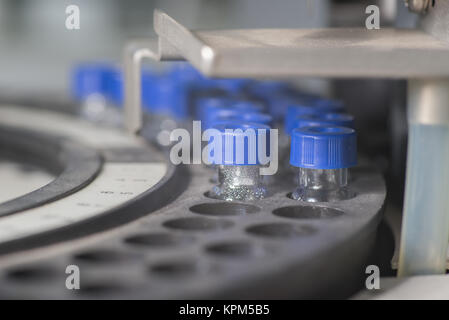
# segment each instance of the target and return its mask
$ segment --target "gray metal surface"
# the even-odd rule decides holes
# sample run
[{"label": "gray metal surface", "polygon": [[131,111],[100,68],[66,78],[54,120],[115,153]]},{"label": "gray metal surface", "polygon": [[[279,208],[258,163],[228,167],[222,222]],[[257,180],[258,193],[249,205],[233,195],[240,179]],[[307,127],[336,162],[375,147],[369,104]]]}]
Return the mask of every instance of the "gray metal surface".
[{"label": "gray metal surface", "polygon": [[124,53],[125,77],[125,103],[127,111],[125,114],[125,125],[131,133],[139,133],[142,127],[143,120],[141,106],[142,105],[141,98],[141,67],[143,59],[153,59],[158,60],[157,49],[158,51],[157,39],[151,40],[136,40],[126,46]]},{"label": "gray metal surface", "polygon": [[449,2],[445,0],[439,0],[435,2],[435,6],[430,9],[426,15],[421,17],[421,24],[423,29],[430,34],[436,38],[449,43]]},{"label": "gray metal surface", "polygon": [[[1,244],[0,249],[0,298],[53,298],[62,299],[97,298],[281,298],[344,297],[358,285],[373,245],[385,202],[386,190],[381,174],[368,165],[363,164],[351,171],[351,185],[356,194],[355,198],[330,204],[306,204],[290,199],[289,194],[294,186],[292,173],[282,172],[270,181],[269,196],[260,201],[231,203],[208,198],[207,193],[214,185],[209,181],[213,174],[210,169],[197,165],[172,171],[156,188],[151,188],[140,197],[85,223],[79,223],[34,237]],[[105,148],[99,143],[97,149],[107,162],[148,161],[160,159],[163,155],[150,147]],[[72,264],[79,265],[81,274],[81,289],[72,291],[65,288],[66,267]]]},{"label": "gray metal surface", "polygon": [[[368,256],[372,247],[385,200],[385,187],[380,175],[369,167],[356,168],[352,173],[354,190],[358,191],[356,198],[331,204],[308,205],[292,200],[287,195],[290,186],[276,180],[277,188],[272,196],[262,201],[242,203],[229,203],[210,199],[203,194],[211,188],[209,170],[197,166],[192,173],[179,179],[191,179],[191,183],[180,197],[169,205],[110,235],[82,245],[65,246],[63,251],[48,258],[35,258],[25,264],[16,264],[2,270],[0,284],[0,296],[4,298],[61,298],[65,299],[92,298],[284,298],[337,297],[350,287],[358,284],[359,276],[363,274]],[[79,265],[81,273],[81,288],[78,292],[65,289],[65,267],[71,264]]]},{"label": "gray metal surface", "polygon": [[428,275],[426,276],[405,277],[399,278],[380,278],[381,290],[364,290],[353,297],[353,299],[360,300],[365,300],[369,299],[378,300],[449,300],[449,277],[446,275]]},{"label": "gray metal surface", "polygon": [[417,80],[410,80],[408,84],[408,120],[409,124],[440,125],[449,125],[449,79],[421,79]]},{"label": "gray metal surface", "polygon": [[[384,78],[414,78],[449,77],[449,44],[442,40],[447,40],[447,34],[438,33],[436,38],[422,30],[382,28],[378,30],[368,30],[364,28],[285,29],[255,29],[191,31],[162,11],[154,10],[154,27],[159,39],[131,42],[125,50],[126,88],[126,126],[131,133],[137,133],[141,130],[140,91],[140,66],[143,59],[148,58],[159,60],[188,60],[205,75],[216,77],[271,77],[282,78],[302,76],[347,78],[351,77]],[[446,19],[438,14],[438,25],[447,25]],[[435,22],[427,22],[427,30],[441,27],[435,26]],[[431,8],[429,14],[437,15],[436,8]]]},{"label": "gray metal surface", "polygon": [[[345,77],[385,77],[392,78],[415,77],[449,76],[449,48],[448,44],[438,40],[426,33],[419,30],[382,28],[378,30],[368,30],[364,28],[310,29],[258,29],[190,31],[163,12],[155,10],[154,26],[162,44],[169,43],[171,48],[176,48],[179,56],[186,58],[206,75],[225,77],[261,77],[265,76],[278,77],[302,76]],[[168,58],[173,59],[175,55],[169,49],[166,56],[162,45],[155,56],[161,59]]]},{"label": "gray metal surface", "polygon": [[[363,273],[376,236],[377,227],[382,215],[386,193],[382,175],[368,165],[363,164],[351,171],[351,185],[356,194],[355,198],[330,204],[305,204],[291,199],[288,194],[294,186],[292,174],[283,173],[272,180],[269,196],[265,200],[232,203],[211,199],[206,194],[212,187],[210,169],[194,165],[188,170],[179,169],[172,179],[164,180],[159,189],[152,189],[139,198],[84,224],[77,224],[42,236],[2,245],[0,252],[0,298],[55,298],[62,299],[97,298],[287,298],[340,297],[352,291]],[[162,156],[153,150],[150,155],[138,148],[124,150],[100,150],[109,161],[136,160]],[[72,291],[65,288],[66,267],[72,264],[79,266],[81,273],[81,289]],[[170,200],[169,204],[152,213],[156,206]],[[143,217],[131,223],[139,215]]]},{"label": "gray metal surface", "polygon": [[53,137],[38,132],[19,130],[11,128],[6,129],[2,127],[0,130],[0,146],[2,150],[2,157],[9,152],[20,156],[22,160],[33,164],[42,166],[51,172],[57,174],[56,178],[46,185],[36,190],[22,196],[0,204],[0,217],[8,215],[54,201],[77,191],[92,181],[101,169],[102,163],[102,159],[100,153],[84,145],[59,137]]},{"label": "gray metal surface", "polygon": [[[61,243],[101,232],[125,224],[161,207],[175,198],[184,185],[175,179],[180,170],[165,161],[163,155],[141,140],[128,137],[118,130],[99,126],[94,126],[68,114],[41,110],[34,106],[28,109],[17,105],[11,108],[1,105],[0,144],[2,148],[2,156],[12,160],[24,160],[55,174],[55,179],[45,186],[7,202],[0,204],[0,221],[1,226],[0,255],[8,256],[12,253]],[[44,119],[51,119],[53,126],[46,125]],[[135,167],[141,168],[136,178]],[[16,178],[27,179],[26,173]],[[11,259],[0,259],[0,264]],[[3,124],[10,119],[11,125]],[[102,202],[101,197],[111,206]]]}]

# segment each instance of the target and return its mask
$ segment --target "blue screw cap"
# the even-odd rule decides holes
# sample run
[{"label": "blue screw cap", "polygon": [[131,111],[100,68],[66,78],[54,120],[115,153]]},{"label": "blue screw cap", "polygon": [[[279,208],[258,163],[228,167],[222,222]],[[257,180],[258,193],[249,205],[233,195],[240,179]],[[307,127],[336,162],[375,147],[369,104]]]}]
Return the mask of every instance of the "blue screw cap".
[{"label": "blue screw cap", "polygon": [[293,120],[291,126],[290,132],[287,133],[290,134],[292,130],[303,127],[322,126],[330,125],[343,127],[354,128],[354,117],[348,114],[336,113],[326,113],[322,114],[318,113],[316,114],[305,114],[298,117]]},{"label": "blue screw cap", "polygon": [[243,93],[245,89],[252,81],[248,79],[213,79],[202,76],[201,78],[196,79],[196,81],[192,83],[192,88],[197,91],[213,91],[218,92],[225,95],[232,96],[238,96]]},{"label": "blue screw cap", "polygon": [[188,62],[177,62],[172,64],[168,72],[169,75],[174,81],[189,84],[199,81],[201,81],[205,79],[203,75]]},{"label": "blue screw cap", "polygon": [[249,84],[252,80],[241,78],[232,78],[228,79],[213,79],[209,80],[212,81],[212,85],[216,87],[217,88],[221,89],[230,94],[238,94],[242,92]]},{"label": "blue screw cap", "polygon": [[281,81],[254,81],[249,87],[249,92],[257,96],[264,97],[271,97],[274,95],[292,90],[288,83]]},{"label": "blue screw cap", "polygon": [[295,128],[294,123],[295,119],[300,117],[304,115],[317,114],[334,113],[338,113],[343,112],[344,108],[342,104],[339,102],[332,103],[335,101],[319,98],[304,98],[303,101],[297,102],[292,104],[287,107],[287,112],[285,118],[285,132],[288,134]]},{"label": "blue screw cap", "polygon": [[229,107],[212,107],[207,109],[203,117],[202,118],[202,125],[203,129],[207,129],[212,127],[213,126],[218,122],[222,122],[235,119],[238,118],[239,114],[242,112],[237,109]]},{"label": "blue screw cap", "polygon": [[273,117],[270,115],[265,113],[251,112],[242,112],[241,110],[234,108],[217,108],[209,114],[209,118],[203,121],[203,128],[208,128],[212,127],[215,123],[219,122],[228,121],[240,121],[249,122],[267,125],[272,128],[273,122]]},{"label": "blue screw cap", "polygon": [[285,82],[279,81],[256,81],[247,89],[250,95],[259,99],[263,100],[266,105],[269,112],[276,120],[282,119],[285,115],[286,107],[287,104],[291,103],[291,101],[286,102],[290,96],[291,87]]},{"label": "blue screw cap", "polygon": [[270,115],[265,113],[253,112],[250,112],[246,113],[240,113],[233,119],[229,119],[232,120],[240,120],[242,121],[255,123],[267,125],[267,126],[272,127],[273,123],[273,117]]},{"label": "blue screw cap", "polygon": [[357,161],[356,133],[354,129],[334,126],[320,126],[316,127],[305,127],[298,129],[294,129],[291,136],[292,140],[291,145],[290,164],[297,167],[315,169],[337,169],[355,166]]},{"label": "blue screw cap", "polygon": [[107,79],[110,73],[116,72],[116,67],[112,64],[104,63],[98,62],[100,63],[86,63],[75,66],[72,72],[71,85],[71,92],[73,97],[78,100],[83,100],[93,94],[99,94],[105,96],[107,91]]},{"label": "blue screw cap", "polygon": [[[208,151],[209,160],[212,164],[221,165],[259,165],[265,163],[259,154],[259,151],[265,159],[270,153],[269,147],[270,145],[270,127],[262,124],[239,121],[227,121],[216,123],[212,129],[213,134],[209,140]],[[258,148],[263,145],[265,150]],[[218,139],[217,142],[213,140]]]},{"label": "blue screw cap", "polygon": [[231,103],[230,107],[240,110],[243,112],[256,112],[263,113],[265,110],[265,106],[261,103],[256,101],[248,100],[235,100]]},{"label": "blue screw cap", "polygon": [[221,96],[208,96],[197,99],[196,103],[196,107],[195,118],[204,121],[211,116],[211,113],[216,112],[213,110],[218,110],[222,108],[228,109],[231,103],[231,101],[229,98]]},{"label": "blue screw cap", "polygon": [[323,108],[329,111],[330,112],[337,112],[335,113],[345,112],[345,105],[342,101],[338,100],[337,100],[316,97],[314,98],[310,98],[309,101],[311,103],[317,107],[319,108]]},{"label": "blue screw cap", "polygon": [[[119,107],[123,106],[124,100],[124,76],[122,70],[118,69],[111,70],[106,76],[106,96],[108,100],[111,104]],[[148,86],[150,86],[156,81],[157,77],[153,71],[148,69],[144,69],[141,76],[142,86],[142,98],[144,107],[149,107],[145,105],[147,97],[148,99],[147,90]]]},{"label": "blue screw cap", "polygon": [[142,102],[144,107],[148,109],[151,113],[162,114],[175,117],[177,119],[185,119],[188,115],[188,104],[187,91],[184,85],[164,76],[150,76],[142,78]]},{"label": "blue screw cap", "polygon": [[287,107],[287,110],[284,123],[285,131],[288,135],[295,127],[295,119],[308,114],[322,114],[326,112],[326,111],[316,107],[312,105],[304,104],[292,104]]},{"label": "blue screw cap", "polygon": [[263,106],[255,102],[249,101],[234,100],[226,97],[216,97],[212,98],[210,97],[208,98],[199,99],[198,104],[199,119],[203,120],[203,127],[209,127],[212,122],[216,122],[220,118],[224,119],[228,118],[237,117],[247,113],[257,113],[263,110]]},{"label": "blue screw cap", "polygon": [[287,110],[287,107],[293,103],[294,101],[293,97],[287,92],[278,92],[280,93],[276,93],[271,96],[267,97],[264,98],[268,106],[268,110],[271,115],[273,116],[276,121],[281,121],[285,118]]},{"label": "blue screw cap", "polygon": [[108,73],[106,77],[106,96],[109,102],[113,105],[119,107],[123,106],[124,96],[124,92],[123,73],[118,69]]}]

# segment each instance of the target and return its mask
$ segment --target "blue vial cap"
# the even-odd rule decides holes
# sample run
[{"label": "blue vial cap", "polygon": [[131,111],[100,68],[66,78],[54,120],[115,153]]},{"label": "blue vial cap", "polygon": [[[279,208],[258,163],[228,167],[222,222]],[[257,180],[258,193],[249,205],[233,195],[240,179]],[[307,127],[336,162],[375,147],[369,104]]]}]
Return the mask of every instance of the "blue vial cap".
[{"label": "blue vial cap", "polygon": [[265,113],[251,112],[246,113],[236,112],[237,113],[226,118],[222,117],[221,120],[240,121],[250,122],[254,123],[263,124],[272,127],[273,123],[273,117],[270,115]]},{"label": "blue vial cap", "polygon": [[[213,136],[209,139],[208,152],[209,161],[213,164],[220,165],[258,165],[266,162],[259,155],[259,143],[265,145],[265,150],[260,150],[263,156],[267,157],[269,155],[270,135],[270,127],[262,124],[240,121],[227,121],[217,123],[212,127]],[[220,141],[214,142],[215,139]]]},{"label": "blue vial cap", "polygon": [[159,114],[163,114],[174,117],[178,119],[182,119],[188,117],[188,103],[187,94],[185,86],[167,77],[161,76],[157,77],[149,75],[148,77],[142,77],[142,105],[152,113]]},{"label": "blue vial cap", "polygon": [[216,79],[203,77],[196,80],[193,84],[193,89],[200,90],[220,91],[222,94],[226,94],[231,96],[235,96],[240,94],[247,87],[251,80],[247,79]]},{"label": "blue vial cap", "polygon": [[227,98],[221,98],[217,99],[212,99],[202,100],[201,110],[202,110],[200,118],[203,122],[203,127],[206,128],[210,127],[210,124],[220,118],[224,119],[229,118],[233,118],[241,116],[248,113],[258,113],[263,110],[263,106],[255,102],[249,101],[243,101],[237,100],[237,101]]},{"label": "blue vial cap", "polygon": [[[119,106],[123,106],[124,100],[124,76],[122,71],[118,69],[109,72],[106,76],[106,96],[108,100],[112,105]],[[142,101],[144,96],[146,88],[150,85],[156,81],[156,76],[153,72],[148,69],[144,69],[142,72]]]},{"label": "blue vial cap", "polygon": [[261,97],[269,97],[279,93],[288,91],[290,90],[290,86],[285,82],[281,81],[256,81],[250,85],[249,90],[251,93]]},{"label": "blue vial cap", "polygon": [[214,89],[217,89],[212,79],[204,77],[201,77],[193,82],[192,85],[193,89],[199,91],[205,91],[209,90],[210,91],[214,91]]},{"label": "blue vial cap", "polygon": [[148,95],[148,89],[156,83],[162,76],[154,70],[149,68],[146,68],[142,70],[141,75],[141,87],[142,101],[143,107],[148,107],[147,103]]},{"label": "blue vial cap", "polygon": [[237,94],[239,93],[248,86],[251,80],[247,79],[239,78],[236,78],[232,79],[212,79],[213,85],[220,89],[221,89],[231,94]]},{"label": "blue vial cap", "polygon": [[241,112],[242,111],[235,108],[227,107],[211,107],[207,108],[202,118],[202,125],[203,129],[207,129],[213,126],[217,122],[221,122],[234,119],[238,117]]},{"label": "blue vial cap", "polygon": [[311,97],[310,99],[309,97],[309,102],[319,108],[321,108],[325,109],[329,112],[340,113],[345,112],[345,105],[342,101],[316,97],[315,98]]},{"label": "blue vial cap", "polygon": [[251,112],[242,112],[241,110],[233,108],[217,108],[210,113],[208,118],[203,121],[203,128],[209,128],[213,126],[216,122],[231,121],[240,121],[249,122],[267,125],[272,127],[273,123],[273,117],[270,115],[265,113]]},{"label": "blue vial cap", "polygon": [[229,98],[221,96],[208,96],[197,99],[196,104],[195,118],[203,121],[208,118],[210,113],[215,109],[224,108],[229,108],[232,102]]},{"label": "blue vial cap", "polygon": [[287,112],[286,112],[284,124],[285,128],[285,131],[288,135],[295,127],[295,119],[296,119],[302,116],[312,114],[323,114],[327,112],[327,111],[308,104],[292,104],[287,107]]},{"label": "blue vial cap", "polygon": [[286,115],[288,106],[292,105],[294,102],[293,97],[286,93],[279,93],[265,99],[268,103],[268,109],[270,114],[278,121],[280,121],[284,119]]},{"label": "blue vial cap", "polygon": [[250,112],[246,113],[240,113],[237,117],[237,119],[244,121],[249,122],[267,125],[267,126],[272,127],[273,125],[273,117],[270,115],[266,113],[254,112]]},{"label": "blue vial cap", "polygon": [[71,92],[73,97],[78,100],[83,100],[90,95],[95,94],[106,95],[107,87],[107,78],[110,73],[116,70],[114,65],[105,63],[87,63],[78,65],[74,68],[72,72],[71,87]]},{"label": "blue vial cap", "polygon": [[248,90],[250,94],[256,97],[263,99],[268,108],[269,113],[273,116],[275,120],[280,120],[284,117],[286,112],[287,106],[293,103],[295,97],[293,88],[286,82],[280,81],[257,81],[250,86]]},{"label": "blue vial cap", "polygon": [[169,75],[174,81],[191,84],[192,82],[202,81],[206,78],[202,74],[189,63],[187,62],[175,62],[171,67],[168,72]]},{"label": "blue vial cap", "polygon": [[106,77],[106,96],[107,100],[112,104],[110,105],[119,106],[123,106],[124,92],[123,73],[118,69],[108,73]]},{"label": "blue vial cap", "polygon": [[265,110],[265,106],[262,104],[256,101],[248,100],[234,100],[229,106],[238,110],[241,110],[241,112],[254,112],[263,113]]},{"label": "blue vial cap", "polygon": [[348,114],[336,113],[325,113],[323,114],[317,113],[315,114],[308,114],[302,115],[296,118],[292,122],[292,128],[288,134],[290,134],[293,129],[304,127],[319,126],[331,125],[352,128],[354,128],[354,117]]},{"label": "blue vial cap", "polygon": [[356,133],[354,129],[342,127],[330,126],[322,126],[318,127],[305,127],[293,130],[291,137],[291,145],[290,164],[297,167],[315,169],[336,169],[352,167],[356,165],[357,161]]}]

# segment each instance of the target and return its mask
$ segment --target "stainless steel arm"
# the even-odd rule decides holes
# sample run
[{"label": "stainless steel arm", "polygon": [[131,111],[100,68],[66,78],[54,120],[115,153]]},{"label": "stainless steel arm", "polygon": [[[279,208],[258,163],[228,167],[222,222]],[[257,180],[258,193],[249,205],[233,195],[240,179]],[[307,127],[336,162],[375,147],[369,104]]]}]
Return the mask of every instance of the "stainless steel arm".
[{"label": "stainless steel arm", "polygon": [[124,57],[125,79],[125,124],[128,131],[133,134],[138,134],[142,126],[141,94],[141,63],[144,58],[150,58],[157,59],[157,51],[154,51],[155,46],[157,49],[157,44],[153,43],[158,40],[150,41],[133,41],[125,48]]}]

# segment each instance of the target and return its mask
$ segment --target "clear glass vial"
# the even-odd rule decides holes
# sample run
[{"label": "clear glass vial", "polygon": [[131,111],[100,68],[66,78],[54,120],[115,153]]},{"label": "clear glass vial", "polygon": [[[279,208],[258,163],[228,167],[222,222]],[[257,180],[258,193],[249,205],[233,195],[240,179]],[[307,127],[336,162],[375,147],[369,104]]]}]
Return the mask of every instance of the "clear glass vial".
[{"label": "clear glass vial", "polygon": [[[255,112],[254,110],[259,110],[260,105],[247,102],[240,104],[229,99],[223,99],[219,100],[216,98],[210,100],[211,104],[207,104],[208,101],[205,98],[202,102],[203,104],[202,108],[203,112],[201,121],[202,129],[206,130],[213,127],[217,124],[224,122],[228,122],[232,121],[262,124],[269,126],[271,126],[272,121],[272,117],[267,114]],[[218,173],[215,169],[215,174],[212,176],[210,181],[214,183],[218,183]],[[214,164],[207,167],[215,168]],[[222,103],[222,106],[218,105]]]},{"label": "clear glass vial", "polygon": [[142,81],[142,99],[143,107],[147,112],[143,129],[143,135],[161,147],[167,147],[171,145],[170,134],[174,129],[181,127],[187,127],[187,120],[189,115],[188,111],[188,92],[186,84],[182,82],[164,75],[148,74],[143,74]]},{"label": "clear glass vial", "polygon": [[[217,153],[215,148],[213,154],[209,148],[209,161],[216,166],[218,173],[218,183],[209,193],[210,197],[222,200],[231,201],[250,201],[265,198],[267,195],[267,188],[260,170],[263,165],[259,153],[260,146],[263,146],[265,150],[260,150],[261,153],[269,154],[269,126],[261,124],[236,121],[222,122],[212,128],[216,130],[215,137],[219,139],[221,143],[214,145],[220,147],[222,152]],[[209,143],[208,148],[213,147]]]},{"label": "clear glass vial", "polygon": [[221,165],[217,167],[218,175],[218,184],[210,191],[209,195],[214,198],[227,201],[240,200],[253,200],[265,198],[267,194],[266,186],[263,184],[262,177],[259,173],[260,166],[256,165],[232,165],[234,166],[226,165]]},{"label": "clear glass vial", "polygon": [[76,66],[73,71],[72,80],[72,95],[80,104],[79,114],[83,118],[91,122],[99,123],[103,124],[117,126],[120,122],[122,117],[118,107],[121,102],[121,91],[119,78],[121,78],[121,72],[116,66],[106,63],[88,63]]},{"label": "clear glass vial", "polygon": [[[297,117],[292,121],[292,126],[289,132],[286,132],[288,137],[288,143],[291,143],[290,135],[292,130],[299,128],[305,127],[324,126],[338,126],[343,127],[354,128],[354,117],[348,114],[340,113],[329,113],[325,112],[323,113],[318,113],[304,114]],[[290,167],[289,172],[294,172],[294,182],[296,183],[299,181],[297,173],[299,171]],[[300,170],[299,173],[299,178],[304,177],[309,180],[308,176],[311,174],[318,174],[316,173],[305,173]],[[348,175],[347,170],[343,173],[336,173],[337,176],[341,176],[347,180]],[[286,164],[288,168],[289,155],[285,157]],[[324,177],[321,179],[325,179],[329,174],[326,172],[323,173]]]},{"label": "clear glass vial", "polygon": [[299,168],[298,182],[296,187],[292,194],[292,198],[296,200],[308,202],[333,202],[348,199],[354,196],[348,187],[348,168],[355,166],[357,162],[356,133],[353,129],[344,127],[328,126],[315,126],[313,127],[303,127],[292,131],[291,151],[290,160],[291,165]]}]

